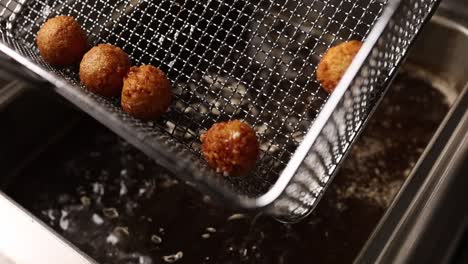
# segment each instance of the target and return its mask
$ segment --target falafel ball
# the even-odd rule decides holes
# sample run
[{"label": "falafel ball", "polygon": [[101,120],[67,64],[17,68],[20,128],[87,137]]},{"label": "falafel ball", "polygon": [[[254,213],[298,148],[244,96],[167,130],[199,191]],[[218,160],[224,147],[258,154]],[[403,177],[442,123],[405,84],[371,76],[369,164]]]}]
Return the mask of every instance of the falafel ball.
[{"label": "falafel ball", "polygon": [[259,145],[256,134],[252,127],[246,123],[235,119],[234,121],[224,122],[214,124],[206,133],[201,136],[202,146],[202,152],[208,164],[219,172],[225,175],[238,176],[247,174],[254,169],[259,153]]},{"label": "falafel ball", "polygon": [[335,88],[347,69],[349,67],[362,45],[362,42],[355,40],[345,42],[329,49],[325,54],[319,64],[317,68],[317,78],[321,83],[323,87],[328,93],[332,93]]},{"label": "falafel ball", "polygon": [[94,47],[85,54],[81,62],[79,72],[81,83],[89,90],[97,94],[104,96],[118,96],[122,92],[123,80],[131,65],[131,62],[128,55],[120,48],[110,44],[101,44]]},{"label": "falafel ball", "polygon": [[137,118],[144,120],[149,120],[158,118],[168,110],[172,100],[171,87],[171,83],[162,70],[152,65],[143,65],[139,67],[131,67],[124,80],[121,100],[121,104],[124,111]]},{"label": "falafel ball", "polygon": [[81,59],[87,48],[87,38],[84,31],[73,17],[69,16],[59,16],[49,19],[44,23],[38,32],[37,39],[37,44],[41,55],[45,61],[54,66],[69,66],[78,63]]}]

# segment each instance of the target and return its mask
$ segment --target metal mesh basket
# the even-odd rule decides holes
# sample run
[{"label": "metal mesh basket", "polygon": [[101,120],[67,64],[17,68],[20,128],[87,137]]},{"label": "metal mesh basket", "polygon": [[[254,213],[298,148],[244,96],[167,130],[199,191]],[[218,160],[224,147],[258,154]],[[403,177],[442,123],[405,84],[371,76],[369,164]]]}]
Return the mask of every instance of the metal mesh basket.
[{"label": "metal mesh basket", "polygon": [[[286,221],[300,219],[313,209],[369,114],[378,102],[416,35],[435,7],[437,0],[384,1],[380,0],[288,0],[262,1],[212,0],[115,0],[111,1],[83,0],[1,0],[0,7],[2,44],[0,50],[54,86],[57,92],[113,130],[182,178],[196,183],[245,208],[254,209],[262,208]],[[121,111],[118,99],[107,99],[88,92],[80,86],[76,68],[56,69],[44,62],[38,54],[34,39],[40,27],[48,18],[59,14],[75,16],[88,33],[91,44],[105,42],[121,46],[131,57],[134,64],[152,64],[163,69],[172,81],[175,99],[170,111],[159,120],[142,122],[131,117]],[[261,154],[256,170],[246,177],[221,177],[207,167],[200,154],[199,135],[216,122],[241,118],[255,127],[261,144]],[[333,94],[328,96],[315,78],[316,67],[325,51],[332,46],[348,39],[366,40],[364,45]],[[39,78],[29,75],[28,80]]]}]

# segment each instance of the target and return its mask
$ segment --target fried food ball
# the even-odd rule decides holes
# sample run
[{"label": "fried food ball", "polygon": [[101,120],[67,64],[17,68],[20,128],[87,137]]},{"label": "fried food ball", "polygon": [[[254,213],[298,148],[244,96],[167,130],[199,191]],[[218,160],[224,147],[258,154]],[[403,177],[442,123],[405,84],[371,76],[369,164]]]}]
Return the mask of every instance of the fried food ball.
[{"label": "fried food ball", "polygon": [[144,120],[149,120],[158,118],[167,111],[171,103],[172,98],[171,89],[171,83],[162,70],[152,65],[144,65],[139,67],[132,67],[125,78],[122,92],[121,103],[123,110],[135,117]]},{"label": "fried food ball", "polygon": [[328,93],[332,93],[335,88],[361,47],[362,46],[362,42],[355,40],[345,42],[329,49],[325,54],[319,64],[317,70],[317,78],[321,83],[323,87]]},{"label": "fried food ball", "polygon": [[69,16],[57,16],[46,21],[38,32],[37,39],[37,44],[41,55],[45,61],[54,66],[69,66],[78,63],[87,49],[87,38],[84,31],[73,17]]},{"label": "fried food ball", "polygon": [[201,136],[202,146],[202,152],[208,164],[219,172],[225,175],[238,176],[247,174],[254,169],[259,153],[259,145],[255,131],[248,124],[238,120],[233,120],[235,121],[224,122],[214,124],[206,133]]},{"label": "fried food ball", "polygon": [[104,96],[118,96],[122,92],[123,80],[131,65],[131,62],[128,55],[121,48],[108,44],[101,44],[94,47],[85,54],[81,62],[79,72],[81,83],[89,90],[97,94]]}]

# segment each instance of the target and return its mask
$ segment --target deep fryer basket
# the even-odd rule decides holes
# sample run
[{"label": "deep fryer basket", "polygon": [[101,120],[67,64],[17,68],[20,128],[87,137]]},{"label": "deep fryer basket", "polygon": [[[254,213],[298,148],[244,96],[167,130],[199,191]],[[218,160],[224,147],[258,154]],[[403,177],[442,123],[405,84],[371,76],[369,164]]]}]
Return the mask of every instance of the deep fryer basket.
[{"label": "deep fryer basket", "polygon": [[[95,0],[1,0],[0,5],[0,33],[2,41],[0,50],[35,75],[23,74],[30,81],[46,80],[51,83],[56,91],[80,108],[107,126],[183,179],[194,183],[246,209],[263,209],[285,221],[293,221],[302,218],[314,208],[368,117],[379,101],[417,34],[436,6],[438,0],[396,0],[392,1],[370,0],[301,0],[249,1],[227,0],[164,0],[160,1],[130,0],[99,1]],[[35,42],[36,33],[47,18],[58,14],[75,16],[88,33],[91,44],[106,42],[121,46],[131,57],[134,64],[152,64],[165,70],[173,83],[174,101],[170,110],[162,119],[142,123],[121,111],[118,98],[107,99],[91,93],[80,86],[76,68],[57,69],[44,62],[39,55]],[[223,177],[207,167],[200,154],[199,135],[208,129],[213,123],[231,119],[243,119],[255,127],[261,144],[261,155],[255,171],[244,177]],[[333,45],[349,39],[364,39],[364,45],[332,95],[328,96],[315,78],[316,66],[326,50]],[[10,63],[8,68],[18,68]]]}]

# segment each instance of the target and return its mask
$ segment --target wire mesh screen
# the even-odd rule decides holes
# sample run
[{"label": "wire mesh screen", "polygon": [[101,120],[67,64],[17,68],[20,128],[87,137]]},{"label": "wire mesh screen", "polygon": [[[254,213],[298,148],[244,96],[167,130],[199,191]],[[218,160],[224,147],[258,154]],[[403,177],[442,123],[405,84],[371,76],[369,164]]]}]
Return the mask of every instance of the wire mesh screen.
[{"label": "wire mesh screen", "polygon": [[415,0],[411,1],[402,1],[395,12],[378,40],[331,115],[289,185],[280,198],[275,201],[274,210],[280,215],[287,214],[289,219],[300,218],[307,214],[320,198],[336,171],[336,167],[341,161],[362,127],[373,107],[388,87],[387,84],[407,53],[412,42],[420,29],[429,16],[437,1],[431,0]]},{"label": "wire mesh screen", "polygon": [[[64,0],[5,0],[0,2],[1,30],[4,41],[38,65],[62,78],[52,80],[60,94],[73,90],[73,101],[142,149],[186,179],[196,179],[222,189],[227,186],[236,193],[253,198],[261,196],[273,186],[323,107],[328,97],[315,77],[316,66],[327,49],[343,41],[352,39],[365,40],[386,5],[386,0],[294,0],[256,1],[218,0],[166,0],[156,1],[142,0],[86,1]],[[76,68],[58,69],[49,66],[39,57],[35,41],[37,31],[48,18],[56,15],[73,15],[88,33],[91,44],[110,43],[119,46],[129,54],[134,64],[152,64],[164,70],[172,81],[175,100],[169,112],[160,119],[152,122],[141,122],[121,112],[119,99],[106,99],[90,93],[80,86]],[[216,122],[234,119],[243,119],[255,128],[260,141],[261,155],[255,171],[245,177],[213,177],[214,171],[207,169],[201,156],[199,136]],[[354,88],[345,96],[360,100],[346,103],[346,108],[341,109],[346,116],[346,132],[333,140],[340,148],[331,152],[332,161],[321,160],[329,177],[370,108],[372,98],[378,97],[377,83],[381,85],[395,65],[390,59],[385,65],[376,67],[378,72],[365,73],[376,77],[367,79],[373,85],[359,92]],[[415,33],[408,26],[418,29],[422,22],[414,18],[402,17],[408,23],[401,33],[405,42],[381,51],[386,57],[404,51]],[[419,6],[414,10],[419,11],[418,19],[427,13],[434,1],[420,0],[409,3],[424,3],[429,6]],[[320,178],[320,186],[329,181]],[[393,38],[399,32],[389,32]],[[310,183],[306,188],[306,193],[311,190]],[[289,198],[282,202],[290,203]]]}]

